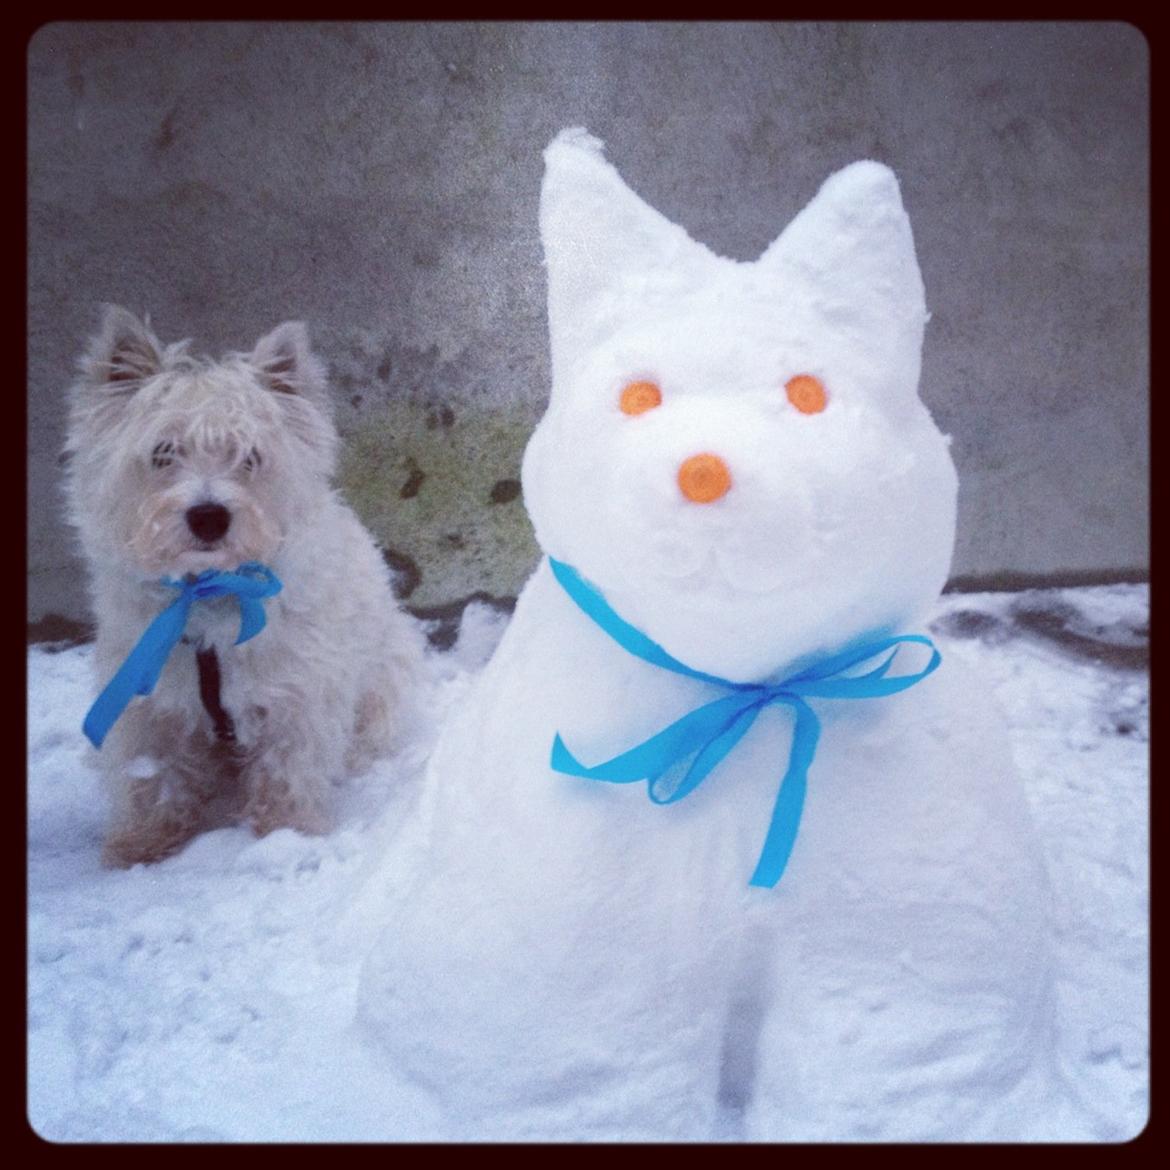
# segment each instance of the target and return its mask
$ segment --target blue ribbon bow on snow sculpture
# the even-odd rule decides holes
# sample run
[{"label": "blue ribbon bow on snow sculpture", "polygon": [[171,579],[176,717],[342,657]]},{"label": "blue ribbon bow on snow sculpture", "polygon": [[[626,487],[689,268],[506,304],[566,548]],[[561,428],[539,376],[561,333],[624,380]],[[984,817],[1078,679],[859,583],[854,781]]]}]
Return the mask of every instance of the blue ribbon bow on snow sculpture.
[{"label": "blue ribbon bow on snow sculpture", "polygon": [[266,621],[262,600],[279,592],[283,584],[269,568],[256,562],[246,562],[234,572],[207,570],[191,580],[178,581],[164,577],[160,583],[180,591],[179,597],[153,620],[119,669],[89,709],[83,724],[83,731],[96,748],[100,748],[109,730],[136,695],[149,695],[156,685],[171,652],[182,636],[191,606],[197,601],[233,594],[239,601],[241,616],[240,632],[235,644],[246,642],[264,628]]},{"label": "blue ribbon bow on snow sculpture", "polygon": [[[558,733],[553,741],[551,769],[567,775],[616,783],[647,780],[649,798],[656,804],[674,803],[692,792],[740,740],[766,706],[780,704],[792,707],[795,715],[793,743],[761,854],[749,884],[769,888],[778,882],[786,866],[798,830],[805,797],[807,776],[820,735],[820,723],[807,698],[861,699],[888,696],[913,686],[937,668],[942,658],[930,639],[921,635],[887,637],[850,648],[778,682],[738,683],[695,670],[673,658],[658,644],[617,615],[598,590],[567,564],[548,558],[554,576],[578,607],[627,651],[656,666],[730,690],[731,694],[698,708],[639,745],[594,767],[583,766],[569,751]],[[899,645],[914,642],[931,647],[931,661],[917,674],[886,677]],[[663,795],[660,782],[670,768],[694,756],[679,785]],[[890,649],[890,654],[869,673],[851,676],[842,673]]]}]

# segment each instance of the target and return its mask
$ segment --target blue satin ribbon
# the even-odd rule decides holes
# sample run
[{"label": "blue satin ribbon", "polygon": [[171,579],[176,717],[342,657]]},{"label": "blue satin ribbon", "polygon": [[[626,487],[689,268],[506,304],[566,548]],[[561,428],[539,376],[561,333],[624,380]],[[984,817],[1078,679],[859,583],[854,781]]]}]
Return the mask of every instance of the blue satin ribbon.
[{"label": "blue satin ribbon", "polygon": [[237,645],[247,641],[263,630],[266,620],[262,600],[279,592],[283,584],[269,568],[256,562],[246,562],[234,572],[207,570],[191,580],[162,579],[160,584],[180,590],[179,597],[153,620],[119,669],[90,708],[83,722],[83,731],[96,748],[100,748],[109,730],[136,695],[149,695],[154,689],[171,652],[182,636],[191,606],[196,602],[229,594],[236,595],[240,606],[241,622]]},{"label": "blue satin ribbon", "polygon": [[[820,720],[806,700],[810,698],[862,699],[889,696],[915,685],[938,667],[942,657],[930,639],[921,635],[886,637],[855,645],[778,682],[738,683],[692,669],[671,656],[659,645],[617,615],[599,591],[565,563],[548,558],[554,576],[578,607],[628,652],[658,667],[730,690],[731,694],[698,708],[639,745],[594,767],[583,766],[569,751],[558,732],[551,753],[551,769],[564,774],[618,784],[646,780],[650,800],[658,804],[670,804],[690,794],[743,737],[764,708],[775,703],[793,708],[795,719],[793,742],[760,857],[749,884],[770,889],[780,880],[788,861],[799,828],[809,772],[820,735]],[[900,644],[921,643],[933,651],[928,663],[919,673],[886,677]],[[663,777],[689,758],[691,762],[678,785],[666,792]],[[875,668],[861,675],[844,675],[846,671],[886,652],[891,651]]]}]

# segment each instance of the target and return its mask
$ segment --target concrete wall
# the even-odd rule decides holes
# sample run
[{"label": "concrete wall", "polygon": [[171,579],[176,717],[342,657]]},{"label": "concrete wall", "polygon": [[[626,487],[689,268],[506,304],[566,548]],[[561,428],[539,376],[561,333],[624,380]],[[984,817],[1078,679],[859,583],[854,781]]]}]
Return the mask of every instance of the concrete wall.
[{"label": "concrete wall", "polygon": [[84,586],[57,499],[65,385],[103,299],[148,312],[164,341],[190,336],[200,352],[244,348],[281,319],[304,318],[332,372],[346,447],[341,486],[401,564],[415,567],[411,604],[433,606],[478,590],[514,594],[537,556],[515,484],[523,444],[546,399],[548,368],[537,207],[544,144],[564,125],[584,124],[607,142],[609,156],[638,193],[720,254],[752,260],[836,167],[866,156],[894,166],[914,225],[930,308],[922,393],[943,429],[953,433],[962,486],[956,577],[1114,576],[1147,568],[1148,47],[1140,31],[1123,24],[322,24],[58,23],[41,28],[29,44],[29,618],[85,617]]}]

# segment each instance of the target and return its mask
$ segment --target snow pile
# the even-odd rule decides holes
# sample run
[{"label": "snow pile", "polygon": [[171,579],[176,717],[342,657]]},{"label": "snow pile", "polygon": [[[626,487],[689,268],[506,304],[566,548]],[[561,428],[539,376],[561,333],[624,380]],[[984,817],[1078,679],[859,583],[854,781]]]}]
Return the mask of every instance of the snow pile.
[{"label": "snow pile", "polygon": [[[86,766],[79,722],[90,696],[89,647],[59,652],[29,651],[29,1116],[38,1133],[53,1141],[407,1141],[452,1139],[430,1095],[372,1055],[352,1025],[360,967],[385,913],[385,857],[396,850],[409,863],[400,831],[410,798],[408,769],[381,763],[348,790],[340,830],[323,840],[283,833],[258,842],[243,828],[210,833],[162,865],[117,873],[98,868],[103,812],[96,773]],[[1119,1141],[1145,1124],[1147,1105],[1148,682],[1143,671],[1070,656],[1067,648],[1016,624],[1013,609],[1053,613],[1068,609],[1109,634],[1098,650],[1131,645],[1146,613],[1148,590],[1129,586],[1033,595],[947,595],[940,603],[933,633],[948,662],[964,659],[988,681],[1004,710],[1055,888],[1057,1027],[1055,1092],[1027,1135],[1070,1141]],[[486,606],[469,611],[456,650],[439,657],[445,707],[461,702],[505,620]]]}]

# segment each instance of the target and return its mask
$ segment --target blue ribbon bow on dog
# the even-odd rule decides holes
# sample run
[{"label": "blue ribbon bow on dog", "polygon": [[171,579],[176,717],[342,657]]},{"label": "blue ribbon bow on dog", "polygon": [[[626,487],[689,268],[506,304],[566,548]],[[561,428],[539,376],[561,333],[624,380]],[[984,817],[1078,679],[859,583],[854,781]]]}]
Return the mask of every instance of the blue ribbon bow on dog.
[{"label": "blue ribbon bow on dog", "polygon": [[[761,711],[771,704],[793,707],[795,722],[792,747],[759,860],[749,884],[769,888],[775,886],[784,871],[798,831],[809,772],[820,734],[820,723],[807,698],[859,699],[881,697],[903,691],[925,678],[940,664],[941,656],[929,638],[918,634],[881,638],[836,654],[779,682],[737,683],[692,669],[669,655],[662,647],[617,615],[599,591],[568,565],[550,558],[552,573],[578,607],[627,651],[653,665],[730,690],[731,694],[698,708],[641,744],[603,763],[587,768],[571,754],[558,733],[553,741],[551,767],[562,774],[616,783],[647,780],[649,799],[658,804],[674,803],[692,792],[747,732]],[[918,643],[932,648],[930,662],[916,674],[886,677],[902,643]],[[664,795],[661,783],[668,770],[692,757],[692,762],[678,785]],[[844,675],[846,671],[890,650],[879,666],[862,675]]]},{"label": "blue ribbon bow on dog", "polygon": [[179,597],[153,620],[117,672],[90,708],[83,723],[83,731],[96,748],[100,748],[109,730],[136,695],[149,695],[156,685],[171,652],[182,636],[191,606],[197,602],[233,593],[240,603],[241,623],[237,645],[247,641],[263,630],[266,620],[262,600],[279,592],[283,585],[270,569],[256,562],[246,562],[234,572],[206,570],[192,580],[181,581],[165,578],[159,583],[180,590]]}]

